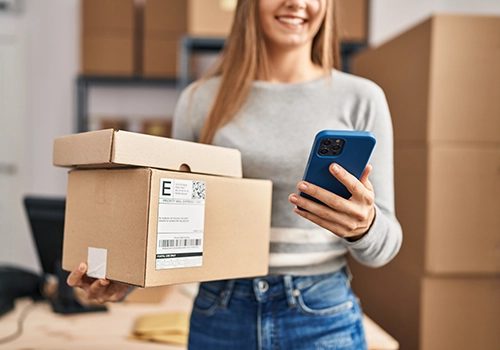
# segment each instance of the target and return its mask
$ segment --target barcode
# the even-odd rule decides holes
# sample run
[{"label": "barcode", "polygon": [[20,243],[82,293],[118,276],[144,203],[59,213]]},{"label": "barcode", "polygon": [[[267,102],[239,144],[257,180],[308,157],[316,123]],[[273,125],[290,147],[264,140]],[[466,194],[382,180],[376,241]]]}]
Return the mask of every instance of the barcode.
[{"label": "barcode", "polygon": [[159,247],[163,248],[172,247],[194,247],[201,246],[202,239],[171,239],[167,240],[159,240]]}]

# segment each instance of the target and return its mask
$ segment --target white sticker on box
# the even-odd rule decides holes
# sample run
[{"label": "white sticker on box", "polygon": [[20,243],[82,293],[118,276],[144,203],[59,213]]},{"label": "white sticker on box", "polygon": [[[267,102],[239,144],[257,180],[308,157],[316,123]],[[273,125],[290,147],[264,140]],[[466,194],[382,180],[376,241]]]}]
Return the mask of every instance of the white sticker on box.
[{"label": "white sticker on box", "polygon": [[105,279],[106,275],[107,253],[107,249],[89,247],[88,250],[88,260],[87,258],[88,268],[87,274],[89,277]]},{"label": "white sticker on box", "polygon": [[161,178],[158,211],[158,222],[156,252],[156,270],[202,266],[205,207],[205,191],[206,185],[204,181],[172,179]]}]

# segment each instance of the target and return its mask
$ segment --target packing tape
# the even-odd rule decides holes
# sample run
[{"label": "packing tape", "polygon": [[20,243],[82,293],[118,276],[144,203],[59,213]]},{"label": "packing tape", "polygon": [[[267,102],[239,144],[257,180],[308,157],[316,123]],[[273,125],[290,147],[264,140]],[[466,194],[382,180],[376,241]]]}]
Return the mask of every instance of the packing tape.
[{"label": "packing tape", "polygon": [[107,249],[88,247],[88,268],[87,275],[90,277],[104,279],[106,278]]}]

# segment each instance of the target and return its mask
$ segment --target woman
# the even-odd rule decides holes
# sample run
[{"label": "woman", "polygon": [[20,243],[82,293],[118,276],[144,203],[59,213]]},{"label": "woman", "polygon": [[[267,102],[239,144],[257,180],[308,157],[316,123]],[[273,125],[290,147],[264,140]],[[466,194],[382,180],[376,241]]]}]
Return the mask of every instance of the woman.
[{"label": "woman", "polygon": [[[392,126],[385,96],[379,87],[369,81],[334,70],[339,65],[334,28],[334,0],[238,0],[234,24],[220,60],[213,71],[182,93],[175,112],[173,133],[175,138],[237,148],[242,152],[244,177],[273,180],[273,205],[270,250],[269,275],[263,277],[201,283],[191,318],[189,349],[366,349],[361,310],[350,288],[350,279],[345,257],[348,252],[357,260],[366,265],[376,267],[387,263],[397,254],[402,240],[402,232],[394,213],[392,146]],[[314,185],[300,181],[311,143],[316,133],[322,129],[369,130],[378,140],[369,165],[359,181],[335,163],[330,167],[331,173],[348,188],[353,197],[347,200]],[[127,288],[104,280],[93,280],[83,276],[87,266],[83,264],[68,278],[68,284],[85,288],[90,296],[101,301],[118,300],[125,295]],[[329,204],[324,206],[297,195],[298,190]]]}]

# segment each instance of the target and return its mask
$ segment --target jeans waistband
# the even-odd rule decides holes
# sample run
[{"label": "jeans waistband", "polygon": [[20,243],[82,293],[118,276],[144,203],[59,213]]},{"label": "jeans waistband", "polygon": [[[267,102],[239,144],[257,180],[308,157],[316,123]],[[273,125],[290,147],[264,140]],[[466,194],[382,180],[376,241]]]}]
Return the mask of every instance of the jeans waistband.
[{"label": "jeans waistband", "polygon": [[216,283],[224,283],[220,295],[220,305],[223,309],[227,307],[233,295],[253,297],[260,302],[285,294],[288,306],[292,308],[296,307],[296,299],[301,288],[305,288],[317,282],[326,278],[343,278],[349,286],[352,276],[347,265],[340,270],[332,273],[308,276],[294,276],[290,275],[270,276],[266,276],[254,278],[233,279],[224,281],[210,282],[205,282],[205,284]]}]

